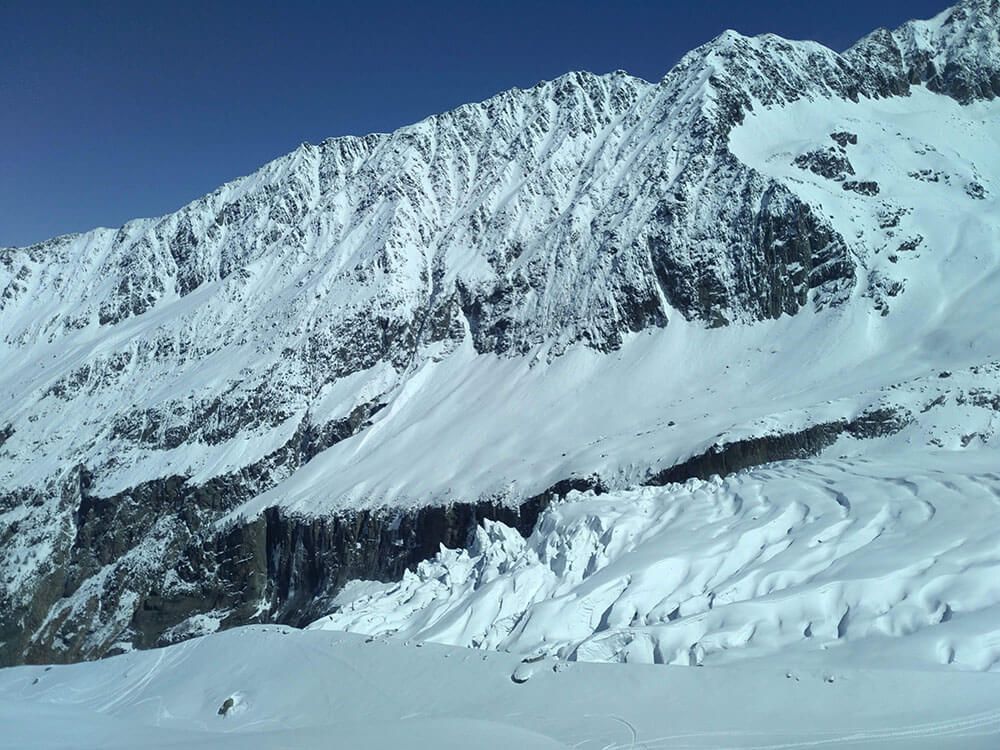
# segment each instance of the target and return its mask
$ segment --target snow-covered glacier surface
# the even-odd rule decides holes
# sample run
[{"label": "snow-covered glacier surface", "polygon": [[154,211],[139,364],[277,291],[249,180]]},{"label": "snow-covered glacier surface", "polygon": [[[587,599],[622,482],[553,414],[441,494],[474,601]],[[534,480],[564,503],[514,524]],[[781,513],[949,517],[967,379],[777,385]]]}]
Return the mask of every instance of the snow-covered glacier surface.
[{"label": "snow-covered glacier surface", "polygon": [[711,665],[775,655],[794,663],[993,670],[1000,664],[1000,475],[995,450],[958,454],[899,450],[832,458],[785,462],[720,479],[597,495],[576,494],[546,511],[528,540],[499,523],[486,523],[468,550],[445,550],[394,584],[355,583],[341,593],[342,608],[311,626],[576,660]]}]

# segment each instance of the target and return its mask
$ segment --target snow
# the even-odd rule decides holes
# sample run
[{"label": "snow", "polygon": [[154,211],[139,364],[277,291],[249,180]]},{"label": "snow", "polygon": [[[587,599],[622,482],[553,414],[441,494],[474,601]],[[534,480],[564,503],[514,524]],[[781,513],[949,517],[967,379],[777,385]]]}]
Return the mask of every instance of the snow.
[{"label": "snow", "polygon": [[882,451],[874,455],[856,440],[844,439],[832,451],[854,453],[851,457],[782,462],[725,478],[596,495],[578,493],[545,512],[528,540],[500,523],[485,523],[468,550],[444,550],[396,583],[355,583],[340,593],[338,610],[311,627],[527,654],[542,653],[571,660],[714,665],[778,655],[809,663],[902,668],[1000,670],[1000,554],[995,535],[1000,523],[1000,478],[996,451]]},{"label": "snow", "polygon": [[[546,658],[526,662],[512,654],[476,652],[431,644],[373,641],[349,634],[258,626],[236,629],[155,651],[135,652],[98,662],[50,668],[31,666],[0,670],[0,748],[92,749],[142,748],[327,748],[331,747],[536,748],[622,749],[631,748],[862,748],[993,749],[1000,740],[1000,684],[994,675],[798,666],[791,656],[756,665],[698,669],[575,663]],[[223,716],[219,712],[230,698],[233,704]]]},{"label": "snow", "polygon": [[[455,500],[498,486],[502,477],[531,476],[534,488],[590,467],[613,491],[601,496],[576,496],[546,512],[528,541],[500,524],[486,524],[469,550],[445,550],[396,584],[353,583],[318,627],[584,660],[714,664],[794,653],[810,663],[835,652],[837,664],[984,670],[997,669],[1000,594],[995,533],[1000,524],[998,412],[1000,336],[988,304],[1000,291],[1000,103],[959,104],[917,86],[909,97],[875,100],[814,99],[755,109],[730,135],[730,148],[739,159],[786,185],[848,238],[863,276],[843,308],[714,331],[672,320],[666,329],[636,336],[611,356],[573,349],[552,363],[453,357],[423,372],[391,421],[418,429],[373,429],[359,443],[336,446],[248,507],[281,502],[302,511],[357,492],[391,496],[402,489],[446,487]],[[636,489],[654,468],[747,436],[775,434],[856,416],[876,408],[889,408],[908,422],[897,434],[873,440],[842,438],[819,459],[771,465],[719,481]],[[832,179],[796,166],[796,156],[835,143],[830,134],[847,131],[858,143],[842,147],[859,180],[874,180],[882,188],[878,196],[858,195]],[[864,303],[895,282],[902,290],[884,296],[885,315]],[[983,197],[966,191],[973,180],[984,187]],[[399,490],[377,488],[388,477]],[[918,236],[915,250],[898,248]],[[527,492],[511,481],[509,493]]]},{"label": "snow", "polygon": [[[1000,331],[993,308],[1000,282],[1000,100],[962,103],[918,84],[905,96],[878,98],[845,71],[880,42],[874,35],[843,57],[818,45],[728,33],[692,53],[657,85],[623,75],[572,74],[385,134],[309,144],[169,216],[0,252],[2,345],[0,474],[6,501],[0,521],[10,533],[0,582],[12,601],[26,600],[76,530],[60,490],[87,466],[94,474],[92,494],[108,496],[172,475],[198,484],[262,461],[311,426],[331,425],[364,404],[384,405],[363,429],[298,466],[275,465],[250,500],[211,522],[217,531],[275,505],[296,516],[487,499],[516,503],[568,478],[598,476],[607,493],[575,493],[545,511],[529,539],[500,523],[485,523],[467,549],[443,550],[395,583],[352,581],[309,630],[257,626],[218,633],[227,611],[196,612],[165,633],[190,642],[85,665],[0,669],[0,747],[448,747],[998,747],[1000,687]],[[788,195],[789,190],[843,238],[852,275],[832,292],[818,285],[798,313],[760,321],[739,295],[741,269],[716,220],[737,190],[761,202]],[[820,455],[679,485],[645,486],[659,471],[731,442],[851,421],[881,410],[898,416],[898,431],[872,439],[843,435]],[[133,646],[125,634],[141,597],[121,577],[154,569],[177,540],[164,517],[137,543],[45,612],[39,629],[102,609],[79,647]],[[669,199],[693,206],[667,244],[684,268],[710,264],[733,304],[721,329],[673,309],[656,274],[646,221]],[[967,0],[960,8],[892,32],[904,53],[984,69],[996,52],[995,26],[984,0]],[[629,329],[622,303],[646,292],[664,318]],[[510,324],[512,340],[476,349],[479,314]],[[461,294],[490,301],[491,309],[458,309]],[[446,336],[427,333],[435,315],[447,315]],[[737,116],[726,118],[734,90],[747,97]],[[796,278],[814,270],[794,263],[780,271]]]},{"label": "snow", "polygon": [[[361,433],[322,452],[302,467],[275,471],[275,484],[218,521],[218,528],[277,504],[300,515],[321,515],[345,509],[496,499],[514,503],[567,478],[597,475],[613,491],[626,491],[663,469],[720,444],[855,417],[874,408],[902,409],[915,419],[894,441],[920,449],[994,450],[998,441],[994,397],[1000,397],[1000,333],[988,306],[1000,289],[1000,101],[959,103],[916,86],[910,96],[853,102],[820,97],[771,107],[757,105],[727,138],[735,157],[791,190],[847,238],[860,275],[850,298],[838,307],[716,329],[672,313],[666,326],[628,335],[616,351],[601,351],[577,344],[560,351],[558,340],[540,344],[523,355],[476,353],[470,340],[429,344],[407,364],[383,361],[322,383],[280,351],[336,319],[327,297],[339,304],[378,297],[378,287],[341,289],[337,274],[357,262],[368,220],[344,232],[344,246],[330,255],[314,240],[326,270],[316,277],[312,255],[283,268],[284,255],[251,260],[236,274],[214,281],[110,327],[89,327],[34,342],[30,357],[13,357],[0,382],[12,405],[0,422],[17,426],[0,451],[0,478],[6,487],[46,487],[43,505],[5,508],[0,521],[23,529],[4,553],[3,584],[18,596],[27,596],[51,552],[74,533],[50,472],[80,461],[96,472],[92,493],[112,495],[158,476],[181,475],[199,483],[262,459],[290,440],[306,416],[319,425],[346,416],[356,404],[378,400],[386,405]],[[241,425],[231,437],[210,441],[197,432],[173,448],[110,437],[118,410],[150,409],[169,426],[216,427],[220,413],[207,408],[217,397],[261,422]],[[845,149],[859,179],[876,180],[882,189],[874,198],[843,190],[840,183],[795,166],[796,155],[835,145],[829,134],[847,130],[859,139]],[[602,169],[621,174],[621,162],[648,158],[635,132],[608,146]],[[99,570],[76,597],[61,601],[47,616],[85,611],[110,578]],[[32,396],[88,367],[83,387],[65,399]],[[305,178],[285,163],[252,178],[263,185],[284,175],[296,185]],[[9,339],[26,336],[43,317],[24,316],[11,321]],[[152,538],[130,553],[138,560],[160,556],[164,540]],[[536,220],[536,192],[524,187],[525,212],[510,221]],[[100,234],[66,240],[86,263],[100,263],[73,242],[99,243]],[[192,348],[183,356],[160,358],[150,344]],[[55,290],[40,280],[36,298],[54,307]],[[578,194],[579,222],[591,221],[588,194]],[[618,179],[598,169],[592,177],[608,189]],[[218,194],[237,198],[250,188],[226,186]],[[394,290],[411,294],[405,278],[393,277]],[[972,179],[984,188],[981,199],[966,191]],[[904,289],[893,297],[881,290],[898,281]],[[310,167],[312,148],[292,160]],[[944,175],[936,181],[914,177],[925,170]],[[900,244],[920,237],[914,250],[900,251]],[[204,632],[209,622],[191,624],[191,632]],[[338,142],[325,159],[351,145]],[[114,606],[121,625],[130,613]],[[889,315],[872,306],[877,295]],[[138,236],[148,224],[129,226]],[[322,221],[341,220],[327,210]]]},{"label": "snow", "polygon": [[[525,498],[568,476],[596,473],[617,488],[641,481],[646,471],[699,452],[716,440],[793,429],[827,419],[853,416],[879,399],[882,390],[945,369],[985,363],[1000,355],[1000,335],[981,306],[1000,286],[1000,103],[983,101],[966,106],[918,87],[909,97],[853,102],[829,98],[755,110],[730,136],[730,149],[745,163],[781,181],[823,215],[851,242],[865,276],[846,308],[715,330],[674,317],[665,329],[633,335],[619,351],[609,354],[576,347],[550,363],[542,350],[520,359],[475,354],[467,345],[440,361],[428,360],[411,373],[386,410],[361,438],[333,446],[292,476],[236,513],[248,513],[277,503],[308,513],[327,508],[494,497]],[[876,180],[882,188],[879,197],[860,196],[792,164],[798,153],[833,144],[829,134],[845,130],[857,134],[860,142],[847,148],[859,180]],[[883,317],[868,307],[869,285],[880,278],[902,283],[903,292],[885,300],[891,314]],[[928,168],[948,174],[948,181],[926,182],[909,175]],[[972,180],[984,185],[988,197],[977,201],[965,191]],[[897,252],[898,245],[913,237],[923,238],[916,251]],[[881,226],[892,212],[903,212],[897,226]]]},{"label": "snow", "polygon": [[[94,495],[110,496],[159,478],[183,476],[198,484],[259,462],[286,443],[306,419],[319,426],[375,399],[388,405],[366,434],[333,447],[240,512],[249,515],[274,502],[311,514],[363,506],[401,506],[495,497],[515,502],[571,475],[598,473],[620,488],[711,443],[721,434],[745,434],[765,423],[782,428],[774,406],[801,424],[831,400],[853,411],[894,378],[912,377],[918,360],[888,362],[885,352],[934,344],[919,310],[947,314],[969,294],[989,299],[997,229],[997,103],[965,105],[915,86],[912,96],[854,102],[831,98],[851,82],[849,61],[815,44],[726,33],[690,54],[657,85],[616,72],[605,76],[577,73],[429,118],[390,135],[335,139],[301,148],[167,216],[3,252],[2,356],[13,364],[0,374],[0,427],[14,427],[0,454],[0,477],[10,488],[53,488],[71,464],[91,469]],[[824,316],[759,323],[733,299],[733,331],[710,331],[673,310],[654,276],[645,234],[657,205],[677,192],[697,209],[669,239],[677,260],[717,268],[723,285],[735,286],[730,250],[711,222],[728,201],[702,188],[749,189],[719,149],[727,143],[739,161],[780,182],[832,218],[862,269],[855,297],[906,277],[902,295],[885,301],[895,311],[885,321],[870,316],[870,298]],[[470,322],[456,311],[456,338],[416,341],[416,351],[373,353],[371,318],[404,326],[445,311],[458,285],[481,294],[521,283],[509,315],[515,344],[496,355],[473,356]],[[881,196],[867,199],[790,165],[801,150],[831,145],[829,127],[851,128],[856,121],[862,142],[850,151],[860,179],[879,179]],[[624,345],[612,354],[568,343],[613,338],[621,329],[621,303],[645,291],[660,305],[667,327],[624,336]],[[897,31],[956,54],[972,43],[978,56],[993,54],[980,29],[944,22],[944,15]],[[954,350],[924,356],[928,369],[949,354],[970,362],[996,352],[991,331],[980,341],[981,320],[953,320],[939,341],[971,322],[954,340]],[[731,127],[710,119],[725,85],[759,96],[743,125],[716,144],[701,131]],[[920,235],[925,238],[918,251],[887,261],[900,241]],[[923,168],[947,173],[952,181],[931,183],[906,176]],[[903,229],[880,228],[880,217],[888,210],[904,210]],[[164,431],[198,425],[179,445],[163,445]],[[781,373],[804,370],[809,376],[794,389]],[[973,179],[987,190],[977,202],[964,189]],[[230,421],[219,425],[215,401],[229,408]],[[605,252],[612,241],[623,259],[615,267]],[[863,384],[849,374],[858,368],[871,374]],[[966,317],[978,318],[978,305],[965,304]],[[698,185],[681,184],[688,173],[700,175]],[[258,397],[269,409],[246,409]]]}]

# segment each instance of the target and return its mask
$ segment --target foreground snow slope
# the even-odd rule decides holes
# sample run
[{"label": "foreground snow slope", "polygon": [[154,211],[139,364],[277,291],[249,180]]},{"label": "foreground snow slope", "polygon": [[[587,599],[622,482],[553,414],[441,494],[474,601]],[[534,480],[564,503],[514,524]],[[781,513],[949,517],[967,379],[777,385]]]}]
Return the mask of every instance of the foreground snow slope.
[{"label": "foreground snow slope", "polygon": [[[991,750],[1000,743],[1000,681],[994,675],[801,667],[790,656],[748,669],[738,666],[699,669],[583,664],[543,659],[525,665],[517,656],[411,643],[369,642],[357,636],[256,626],[198,639],[161,650],[138,652],[93,663],[49,668],[38,666],[0,670],[0,748],[15,750],[109,750],[131,748],[246,749],[311,748],[577,748],[583,750],[698,748],[802,748],[816,747]],[[224,717],[218,712],[231,698],[231,706]]]}]

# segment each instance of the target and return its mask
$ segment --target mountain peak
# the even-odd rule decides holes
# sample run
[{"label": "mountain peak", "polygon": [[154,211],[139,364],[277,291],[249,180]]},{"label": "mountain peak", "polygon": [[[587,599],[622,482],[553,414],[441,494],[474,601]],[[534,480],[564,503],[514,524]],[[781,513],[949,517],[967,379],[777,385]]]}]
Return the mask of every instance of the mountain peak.
[{"label": "mountain peak", "polygon": [[845,56],[857,61],[865,61],[878,76],[894,76],[911,85],[924,85],[933,92],[947,95],[963,103],[1000,96],[1000,0],[964,0],[929,19],[910,21],[891,31],[879,29],[863,38],[846,52]]}]

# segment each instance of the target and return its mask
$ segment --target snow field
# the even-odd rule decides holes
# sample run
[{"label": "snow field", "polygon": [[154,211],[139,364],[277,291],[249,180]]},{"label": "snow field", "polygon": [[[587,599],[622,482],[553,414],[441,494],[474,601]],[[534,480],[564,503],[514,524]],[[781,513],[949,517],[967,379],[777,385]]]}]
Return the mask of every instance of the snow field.
[{"label": "snow field", "polygon": [[[29,666],[0,670],[0,749],[123,750],[139,747],[161,750],[170,748],[250,750],[352,748],[505,748],[602,750],[700,748],[757,749],[834,747],[921,750],[993,750],[1000,740],[1000,684],[992,674],[814,668],[788,658],[757,665],[699,669],[573,663],[545,658],[525,663],[519,656],[408,642],[373,640],[350,634],[253,626],[204,637],[156,651],[136,652],[96,662],[57,667]],[[233,707],[219,714],[230,698]]]}]

